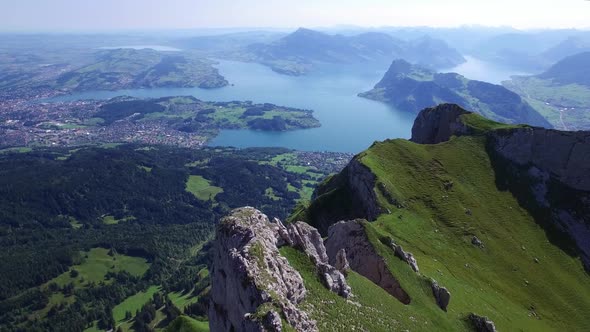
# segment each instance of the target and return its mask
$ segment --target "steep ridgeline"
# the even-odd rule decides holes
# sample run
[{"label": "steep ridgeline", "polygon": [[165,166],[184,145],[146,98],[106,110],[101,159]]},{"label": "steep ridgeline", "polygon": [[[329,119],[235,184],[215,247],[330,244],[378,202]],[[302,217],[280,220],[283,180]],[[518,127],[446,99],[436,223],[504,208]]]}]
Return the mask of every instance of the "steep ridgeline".
[{"label": "steep ridgeline", "polygon": [[403,110],[414,112],[443,103],[451,103],[460,105],[493,120],[508,123],[523,123],[546,127],[551,127],[548,121],[529,105],[517,94],[501,86],[469,79],[455,73],[439,73],[410,63],[404,60],[395,60],[381,81],[370,91],[359,94],[359,96],[384,102]]},{"label": "steep ridgeline", "polygon": [[[411,141],[399,139],[376,143],[366,151],[356,156],[346,169],[321,184],[309,206],[289,219],[306,221],[326,236],[325,245],[331,263],[338,265],[335,254],[343,248],[350,268],[347,279],[354,295],[350,300],[358,303],[361,309],[378,308],[370,317],[361,312],[351,316],[361,329],[372,331],[398,329],[424,330],[475,331],[505,331],[590,330],[587,313],[590,308],[590,189],[590,132],[565,132],[521,125],[517,126],[496,123],[451,104],[444,104],[437,107],[423,110],[416,119]],[[327,330],[343,327],[334,315],[349,315],[346,304],[337,300],[333,308],[322,308],[322,313],[309,312],[319,326],[331,326]],[[374,293],[374,285],[379,286],[381,293]],[[301,265],[292,264],[301,272]]]},{"label": "steep ridgeline", "polygon": [[258,43],[250,45],[243,51],[242,57],[267,65],[277,72],[292,75],[300,75],[306,73],[319,63],[346,64],[371,63],[369,62],[388,63],[393,58],[403,58],[430,68],[449,68],[465,62],[463,56],[456,50],[450,47],[444,41],[432,38],[426,36],[412,41],[403,41],[384,33],[371,32],[352,36],[332,35],[317,31],[301,28],[294,32],[276,41],[269,43]]}]

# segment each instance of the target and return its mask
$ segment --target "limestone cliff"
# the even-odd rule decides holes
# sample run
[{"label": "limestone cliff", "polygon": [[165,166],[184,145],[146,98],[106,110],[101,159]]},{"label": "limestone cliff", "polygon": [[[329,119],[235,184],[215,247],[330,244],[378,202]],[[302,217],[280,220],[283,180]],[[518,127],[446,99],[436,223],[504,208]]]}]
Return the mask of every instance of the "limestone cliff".
[{"label": "limestone cliff", "polygon": [[235,210],[221,221],[216,232],[213,253],[211,300],[209,311],[210,327],[212,331],[282,331],[284,321],[297,331],[317,331],[316,322],[310,318],[308,313],[297,307],[306,296],[306,289],[301,276],[279,252],[278,246],[290,245],[304,251],[314,262],[323,281],[327,288],[344,297],[350,296],[350,290],[343,275],[329,264],[324,245],[318,232],[308,225],[300,223],[285,227],[280,221],[270,222],[267,216],[252,208],[246,207]]},{"label": "limestone cliff", "polygon": [[331,263],[336,264],[338,254],[342,249],[346,254],[346,258],[351,269],[364,276],[382,288],[391,295],[404,304],[409,304],[411,301],[410,297],[402,287],[399,282],[388,268],[385,261],[376,251],[366,235],[363,227],[361,221],[351,221],[347,222],[340,222],[330,227],[328,239],[326,241],[327,252]]},{"label": "limestone cliff", "polygon": [[349,164],[340,174],[334,176],[327,181],[314,192],[313,198],[314,202],[307,210],[307,216],[300,218],[309,222],[319,230],[321,234],[327,235],[328,229],[333,223],[343,220],[351,220],[357,218],[363,218],[371,221],[376,219],[383,212],[377,201],[377,196],[374,190],[376,183],[376,176],[364,165],[355,158]]},{"label": "limestone cliff", "polygon": [[429,108],[425,109],[419,113],[414,123],[412,130],[412,141],[421,144],[434,144],[447,141],[454,135],[457,136],[470,133],[470,129],[461,120],[461,116],[470,113],[455,104],[442,104],[434,108]]}]

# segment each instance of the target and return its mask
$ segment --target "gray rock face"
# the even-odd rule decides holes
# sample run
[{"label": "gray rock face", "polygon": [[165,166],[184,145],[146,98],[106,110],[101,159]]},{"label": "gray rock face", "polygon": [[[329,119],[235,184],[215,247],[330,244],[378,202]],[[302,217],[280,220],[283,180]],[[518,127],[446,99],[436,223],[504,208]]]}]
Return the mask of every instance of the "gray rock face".
[{"label": "gray rock face", "polygon": [[323,236],[327,235],[329,227],[335,223],[342,220],[353,220],[357,218],[366,219],[372,221],[376,219],[383,211],[377,200],[377,195],[375,191],[376,177],[369,168],[362,164],[359,160],[355,158],[338,174],[332,177],[325,183],[318,187],[314,193],[312,199],[312,203],[308,210],[311,219],[310,223],[318,229]]},{"label": "gray rock face", "polygon": [[278,232],[280,236],[289,246],[300,249],[313,259],[315,262],[328,263],[328,259],[322,237],[316,229],[304,222],[294,222],[296,223],[289,224],[285,227],[282,223],[278,224],[279,228]]},{"label": "gray rock face", "polygon": [[316,229],[309,225],[303,222],[298,222],[284,226],[279,220],[277,233],[279,234],[280,239],[290,246],[301,250],[307,254],[315,265],[318,271],[319,276],[324,285],[333,292],[345,298],[351,297],[351,289],[347,284],[344,275],[337,269],[329,263],[322,237]]},{"label": "gray rock face", "polygon": [[345,275],[350,268],[346,255],[346,253],[345,249],[341,249],[337,252],[336,256],[335,263],[334,267],[339,270],[339,271]]},{"label": "gray rock face", "polygon": [[414,272],[418,273],[419,271],[418,263],[412,253],[406,252],[403,249],[401,245],[395,245],[395,255],[399,258],[403,260],[405,262],[411,267]]},{"label": "gray rock face", "polygon": [[329,230],[329,235],[326,244],[327,253],[331,263],[336,264],[336,258],[341,250],[344,249],[351,269],[367,278],[382,288],[401,302],[405,304],[409,304],[411,300],[409,295],[405,291],[386,265],[384,259],[380,256],[367,238],[363,225],[358,221],[350,221],[348,222],[340,222],[331,226]]},{"label": "gray rock face", "polygon": [[[489,144],[500,159],[508,162],[510,171],[517,173],[521,169],[525,169],[524,175],[530,180],[531,186],[530,191],[540,207],[545,208],[555,226],[568,235],[576,245],[585,267],[590,272],[590,204],[590,132],[567,132],[537,128],[520,128],[518,129],[495,131],[489,134]],[[554,200],[558,196],[563,197],[568,196],[565,203]]]},{"label": "gray rock face", "polygon": [[477,237],[475,236],[473,236],[471,240],[472,245],[476,246],[477,247],[483,248],[484,246],[483,242]]},{"label": "gray rock face", "polygon": [[543,172],[546,172],[559,181],[576,190],[590,191],[590,132],[569,132],[537,128],[520,128],[493,132],[490,137],[492,145],[498,154],[518,165],[533,165]]},{"label": "gray rock face", "polygon": [[367,167],[363,165],[357,160],[353,159],[347,167],[348,180],[355,208],[361,213],[356,213],[369,221],[375,220],[382,213],[381,208],[378,204],[377,197],[374,189],[376,184],[376,176]]},{"label": "gray rock face", "polygon": [[422,144],[436,144],[447,141],[454,135],[461,135],[468,134],[469,130],[461,120],[459,116],[471,113],[454,104],[442,104],[436,107],[425,109],[419,113],[414,123],[412,130],[412,136],[411,141]]},{"label": "gray rock face", "polygon": [[497,331],[495,325],[491,320],[486,317],[479,316],[473,313],[468,316],[469,320],[472,324],[476,332],[495,332]]},{"label": "gray rock face", "polygon": [[287,322],[297,331],[317,331],[316,323],[303,311],[295,306],[305,298],[306,291],[300,274],[290,266],[286,259],[281,256],[277,248],[276,226],[270,224],[267,216],[252,208],[242,208],[235,210],[221,221],[217,229],[213,252],[213,260],[211,298],[209,313],[210,327],[212,331],[280,331],[277,324],[277,313],[272,310],[266,312],[258,312],[263,304],[269,304],[281,310]]},{"label": "gray rock face", "polygon": [[439,286],[437,282],[433,280],[432,283],[431,287],[438,306],[443,310],[447,312],[447,308],[450,302],[451,296],[450,292],[444,287]]}]

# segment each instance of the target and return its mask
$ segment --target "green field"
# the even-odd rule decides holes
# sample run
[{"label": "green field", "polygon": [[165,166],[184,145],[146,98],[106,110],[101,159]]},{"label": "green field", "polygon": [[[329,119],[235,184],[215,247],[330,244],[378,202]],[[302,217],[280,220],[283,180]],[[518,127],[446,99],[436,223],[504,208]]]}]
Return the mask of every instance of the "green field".
[{"label": "green field", "polygon": [[146,291],[140,292],[127,298],[127,299],[113,308],[113,317],[116,323],[119,324],[123,323],[125,320],[125,315],[127,311],[128,311],[135,315],[136,311],[141,309],[141,307],[151,299],[155,293],[160,291],[160,286],[150,286]]},{"label": "green field", "polygon": [[223,192],[222,188],[211,185],[209,180],[207,180],[201,176],[190,175],[187,181],[186,186],[186,191],[190,192],[197,198],[205,201],[210,200],[214,200],[216,195]]},{"label": "green field", "polygon": [[194,295],[189,291],[190,292],[173,292],[168,294],[168,295],[170,299],[174,304],[174,305],[182,311],[185,307],[193,303],[197,302],[198,298],[198,297]]},{"label": "green field", "polygon": [[99,329],[98,329],[97,325],[98,321],[95,321],[92,326],[84,330],[84,332],[105,332],[103,331]]},{"label": "green field", "polygon": [[168,328],[166,328],[165,332],[209,332],[209,326],[208,322],[200,321],[187,316],[180,316],[172,322]]},{"label": "green field", "polygon": [[83,254],[84,260],[82,264],[71,267],[80,273],[77,277],[72,278],[69,271],[64,273],[48,282],[47,284],[54,282],[61,286],[73,283],[75,287],[84,287],[90,282],[97,283],[103,281],[107,272],[112,272],[125,271],[136,276],[142,276],[148,269],[150,265],[144,258],[116,254],[113,256],[108,255],[109,250],[102,248],[93,248],[87,253]]},{"label": "green field", "polygon": [[0,154],[9,153],[27,153],[32,151],[33,149],[29,147],[16,147],[12,148],[0,149]]},{"label": "green field", "polygon": [[504,86],[520,95],[534,108],[541,114],[556,128],[562,130],[586,130],[590,129],[590,88],[586,86],[574,84],[561,85],[554,83],[550,80],[542,79],[535,77],[514,77],[511,81],[502,82]]},{"label": "green field", "polygon": [[128,221],[135,220],[135,217],[131,216],[120,219],[116,219],[114,216],[110,215],[107,215],[102,218],[103,223],[107,225],[113,225],[121,223],[119,222],[124,222]]}]

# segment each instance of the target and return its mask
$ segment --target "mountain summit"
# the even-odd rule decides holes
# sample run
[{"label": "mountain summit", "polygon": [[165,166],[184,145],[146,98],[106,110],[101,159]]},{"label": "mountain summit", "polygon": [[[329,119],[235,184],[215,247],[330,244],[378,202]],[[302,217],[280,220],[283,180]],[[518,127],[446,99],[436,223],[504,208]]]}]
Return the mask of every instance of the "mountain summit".
[{"label": "mountain summit", "polygon": [[386,33],[371,32],[350,36],[337,34],[332,35],[318,31],[300,28],[294,32],[272,43],[259,43],[248,46],[246,50],[257,61],[269,65],[275,70],[286,74],[297,75],[306,73],[315,65],[322,63],[339,64],[380,63],[388,63],[394,58],[403,58],[430,68],[446,68],[455,66],[466,61],[461,54],[447,45],[444,41],[426,37],[415,40],[407,41],[397,39]]}]

